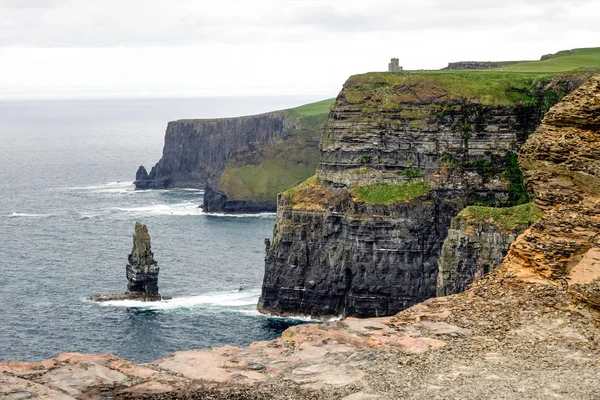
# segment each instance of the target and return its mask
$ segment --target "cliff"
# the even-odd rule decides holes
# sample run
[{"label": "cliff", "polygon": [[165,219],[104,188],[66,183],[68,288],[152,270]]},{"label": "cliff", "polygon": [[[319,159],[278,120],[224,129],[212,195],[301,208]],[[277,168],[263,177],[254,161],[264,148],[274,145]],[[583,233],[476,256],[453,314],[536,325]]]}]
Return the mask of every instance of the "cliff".
[{"label": "cliff", "polygon": [[168,123],[166,132],[162,159],[152,168],[147,180],[136,180],[136,188],[194,187],[202,189],[207,182],[217,181],[231,154],[252,142],[269,143],[274,141],[284,135],[285,116],[281,111],[254,116],[205,120],[179,120]]},{"label": "cliff", "polygon": [[[428,300],[390,317],[340,321],[296,326],[288,329],[277,340],[255,343],[245,350],[229,346],[215,349],[181,351],[151,363],[138,365],[110,354],[90,355],[66,353],[42,362],[0,362],[0,395],[8,398],[73,399],[302,399],[455,399],[512,399],[571,398],[589,400],[598,398],[600,363],[600,310],[597,299],[600,270],[599,216],[600,142],[600,79],[598,75],[551,110],[541,127],[525,144],[520,158],[527,183],[544,215],[516,240],[501,267],[476,282],[464,293]],[[313,180],[287,196],[295,197],[301,190],[320,185]]]},{"label": "cliff", "polygon": [[318,140],[321,124],[325,120],[331,100],[320,102],[291,109],[244,117],[201,120],[183,120],[170,122],[167,127],[162,158],[149,173],[142,167],[137,171],[135,184],[137,189],[152,189],[174,187],[186,187],[206,189],[204,204],[205,210],[219,212],[275,211],[276,194],[293,186],[315,173],[318,157]]},{"label": "cliff", "polygon": [[438,259],[452,219],[467,205],[514,206],[529,201],[516,160],[516,152],[538,125],[547,107],[583,82],[589,75],[516,74],[481,71],[444,72],[398,74],[372,73],[350,77],[337,98],[326,121],[320,146],[321,156],[317,176],[297,188],[280,194],[273,239],[267,250],[262,294],[258,306],[260,311],[279,315],[302,314],[327,317],[333,315],[366,317],[390,315],[435,295],[438,276]]},{"label": "cliff", "polygon": [[582,301],[600,309],[600,75],[596,75],[585,85],[547,113],[540,128],[528,141],[521,151],[519,161],[537,206],[545,212],[544,216],[521,236],[512,246],[503,266],[521,277],[543,278],[566,286],[570,292]]},{"label": "cliff", "polygon": [[462,292],[475,280],[481,278],[500,266],[511,245],[529,226],[540,218],[541,212],[534,204],[526,204],[517,206],[504,208],[498,208],[471,206],[464,209],[452,220],[448,234],[443,244],[438,262],[437,296],[444,296]]}]

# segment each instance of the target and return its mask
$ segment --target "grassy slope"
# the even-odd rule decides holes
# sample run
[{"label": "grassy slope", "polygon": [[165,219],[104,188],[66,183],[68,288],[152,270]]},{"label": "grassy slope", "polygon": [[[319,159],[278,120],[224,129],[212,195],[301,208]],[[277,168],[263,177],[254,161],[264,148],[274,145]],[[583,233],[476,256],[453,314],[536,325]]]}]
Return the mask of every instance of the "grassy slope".
[{"label": "grassy slope", "polygon": [[292,116],[298,117],[313,116],[317,115],[328,114],[331,106],[336,99],[328,99],[317,102],[304,105],[294,108],[288,110]]},{"label": "grassy slope", "polygon": [[540,219],[544,213],[532,203],[511,207],[501,208],[470,206],[464,209],[459,215],[471,222],[478,223],[492,223],[504,231],[515,229],[517,226],[525,224],[529,225]]},{"label": "grassy slope", "polygon": [[563,51],[555,54],[546,60],[538,61],[522,62],[498,69],[503,71],[520,72],[563,72],[579,68],[592,67],[600,67],[600,47],[594,48],[586,48]]},{"label": "grassy slope", "polygon": [[360,202],[365,202],[371,204],[379,204],[388,205],[400,201],[408,201],[424,195],[431,190],[430,184],[424,181],[410,181],[403,183],[378,183],[366,185],[361,185],[356,187],[352,190],[352,194],[355,201]]},{"label": "grassy slope", "polygon": [[296,185],[314,174],[319,158],[317,145],[320,133],[320,127],[326,119],[334,99],[328,99],[319,102],[308,104],[287,110],[290,120],[300,129],[289,129],[290,138],[263,148],[262,154],[253,162],[249,163],[243,157],[239,160],[230,162],[221,176],[218,189],[228,194],[229,198],[237,200],[268,201],[275,201],[277,194]]},{"label": "grassy slope", "polygon": [[364,113],[376,113],[385,109],[393,110],[398,109],[401,103],[442,103],[450,101],[459,101],[465,98],[473,99],[477,98],[482,104],[499,105],[513,105],[518,101],[528,102],[532,101],[530,90],[536,81],[550,78],[552,73],[512,73],[483,70],[481,71],[435,71],[388,73],[370,73],[352,76],[345,85],[345,99],[351,104],[359,104],[364,108]]}]

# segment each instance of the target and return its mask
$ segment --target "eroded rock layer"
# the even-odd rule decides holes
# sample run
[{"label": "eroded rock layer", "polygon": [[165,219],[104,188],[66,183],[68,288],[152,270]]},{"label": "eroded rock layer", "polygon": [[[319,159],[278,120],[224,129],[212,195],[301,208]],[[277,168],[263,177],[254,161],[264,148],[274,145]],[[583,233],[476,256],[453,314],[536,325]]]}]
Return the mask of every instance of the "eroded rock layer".
[{"label": "eroded rock layer", "polygon": [[515,271],[522,276],[530,275],[536,277],[542,276],[553,281],[564,282],[581,300],[600,308],[600,75],[595,75],[584,85],[547,113],[542,125],[523,147],[519,161],[526,177],[527,185],[533,193],[536,203],[546,214],[515,242],[505,262],[507,268]]}]

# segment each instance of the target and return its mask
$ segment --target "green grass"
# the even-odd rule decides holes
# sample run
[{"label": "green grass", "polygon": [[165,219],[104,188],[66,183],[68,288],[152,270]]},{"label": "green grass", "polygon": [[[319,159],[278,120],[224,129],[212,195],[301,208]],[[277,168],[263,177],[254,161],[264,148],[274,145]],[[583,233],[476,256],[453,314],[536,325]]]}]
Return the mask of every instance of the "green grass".
[{"label": "green grass", "polygon": [[288,110],[292,116],[298,117],[315,116],[315,115],[328,114],[331,106],[336,99],[332,98],[317,102],[304,105],[294,108]]},{"label": "green grass", "polygon": [[551,78],[554,74],[550,73],[520,73],[502,72],[491,70],[480,71],[434,71],[391,73],[375,72],[352,76],[346,83],[343,95],[346,101],[351,104],[361,105],[364,114],[384,110],[397,110],[402,108],[402,103],[443,103],[468,99],[477,99],[482,105],[514,105],[518,102],[530,103],[534,100],[531,90],[537,82]]},{"label": "green grass", "polygon": [[512,230],[523,224],[529,225],[540,219],[544,213],[532,203],[512,207],[500,208],[473,206],[466,207],[459,215],[470,221],[477,222],[486,222],[494,224],[504,231]]},{"label": "green grass", "polygon": [[600,47],[594,48],[585,48],[562,51],[552,55],[547,59],[539,61],[529,61],[521,62],[497,69],[497,70],[516,72],[564,72],[581,68],[600,67]]},{"label": "green grass", "polygon": [[359,185],[351,191],[355,201],[373,204],[389,205],[399,201],[408,201],[426,194],[431,190],[430,184],[424,181],[412,181],[403,183],[378,183],[366,185]]},{"label": "green grass", "polygon": [[220,178],[219,189],[228,195],[231,200],[249,200],[262,202],[276,200],[277,194],[303,181],[315,173],[319,155],[318,149],[302,141],[288,140],[269,146],[258,164],[245,164],[232,162],[228,163]]}]

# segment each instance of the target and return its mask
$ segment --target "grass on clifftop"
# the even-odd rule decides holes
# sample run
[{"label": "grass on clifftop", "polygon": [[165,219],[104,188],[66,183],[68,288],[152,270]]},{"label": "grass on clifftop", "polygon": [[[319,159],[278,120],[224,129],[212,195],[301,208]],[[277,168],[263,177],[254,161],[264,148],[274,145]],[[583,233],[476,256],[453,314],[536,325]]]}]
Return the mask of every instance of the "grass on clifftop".
[{"label": "grass on clifftop", "polygon": [[352,76],[345,84],[343,94],[347,103],[360,105],[364,113],[377,112],[381,110],[396,110],[404,103],[443,103],[451,101],[459,102],[465,99],[477,99],[483,105],[501,105],[512,106],[519,102],[529,104],[534,100],[530,91],[536,81],[550,78],[553,73],[522,73],[500,72],[492,70],[485,71],[434,71],[391,73],[375,72]]},{"label": "grass on clifftop", "polygon": [[473,206],[466,207],[459,215],[472,222],[485,222],[494,224],[504,231],[512,230],[523,224],[529,225],[540,219],[543,213],[540,209],[536,207],[534,203],[529,203],[512,207],[500,208]]},{"label": "grass on clifftop", "polygon": [[323,114],[328,114],[331,106],[336,99],[332,98],[317,102],[304,105],[290,109],[288,110],[292,116],[299,117],[313,116]]},{"label": "grass on clifftop", "polygon": [[378,183],[366,185],[359,185],[352,190],[352,194],[355,201],[381,205],[388,205],[400,201],[408,201],[426,194],[431,190],[430,184],[424,181],[410,181],[403,183]]},{"label": "grass on clifftop", "polygon": [[563,72],[581,68],[600,67],[600,47],[594,48],[585,48],[562,51],[552,55],[545,56],[549,58],[538,61],[529,61],[521,62],[504,67],[498,68],[497,70],[517,72]]},{"label": "grass on clifftop", "polygon": [[548,56],[542,61],[521,62],[497,69],[481,70],[406,71],[397,73],[374,72],[351,76],[344,86],[343,96],[347,103],[359,106],[365,115],[387,110],[398,110],[402,103],[435,103],[458,102],[468,99],[477,101],[483,105],[510,106],[517,104],[531,105],[536,101],[533,89],[543,87],[554,76],[565,73],[578,74],[600,71],[600,47],[564,51]]}]

